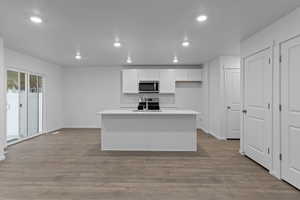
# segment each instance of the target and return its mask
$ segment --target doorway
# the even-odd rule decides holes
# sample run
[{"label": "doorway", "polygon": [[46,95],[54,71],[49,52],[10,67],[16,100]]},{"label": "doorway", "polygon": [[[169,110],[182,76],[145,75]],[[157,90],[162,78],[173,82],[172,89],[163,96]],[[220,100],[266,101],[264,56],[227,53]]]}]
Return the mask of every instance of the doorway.
[{"label": "doorway", "polygon": [[34,136],[42,132],[43,110],[43,80],[42,76],[37,75],[13,70],[8,70],[7,73],[7,143],[9,144],[30,137]]}]

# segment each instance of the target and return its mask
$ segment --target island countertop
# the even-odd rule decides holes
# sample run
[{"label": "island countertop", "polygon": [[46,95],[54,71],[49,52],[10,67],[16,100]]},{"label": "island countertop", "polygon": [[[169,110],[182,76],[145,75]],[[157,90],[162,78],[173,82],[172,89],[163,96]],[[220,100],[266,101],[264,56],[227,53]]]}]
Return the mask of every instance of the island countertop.
[{"label": "island countertop", "polygon": [[198,113],[198,112],[191,110],[179,110],[172,109],[174,110],[168,110],[152,111],[144,111],[120,109],[116,109],[114,110],[106,110],[99,112],[97,112],[97,114],[102,115],[197,115]]}]

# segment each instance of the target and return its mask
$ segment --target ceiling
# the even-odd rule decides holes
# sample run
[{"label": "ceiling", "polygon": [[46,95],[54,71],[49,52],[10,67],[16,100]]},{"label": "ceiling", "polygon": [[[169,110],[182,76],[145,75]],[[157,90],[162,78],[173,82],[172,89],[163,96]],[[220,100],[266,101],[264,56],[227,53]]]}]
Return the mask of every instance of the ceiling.
[{"label": "ceiling", "polygon": [[[159,65],[172,64],[174,54],[178,56],[179,64],[198,64],[220,55],[239,55],[239,42],[300,5],[299,0],[164,0],[27,0],[0,0],[0,34],[4,39],[6,47],[64,66],[111,66],[125,64],[127,55],[130,54],[134,65]],[[42,17],[45,22],[39,25],[30,23],[29,16],[36,14]],[[205,14],[209,17],[205,23],[199,23],[194,19],[201,14]],[[192,44],[186,49],[180,45],[186,36]],[[113,46],[114,41],[117,36],[122,43],[122,48],[118,49]],[[83,57],[82,61],[74,60],[76,51],[80,51]]]}]

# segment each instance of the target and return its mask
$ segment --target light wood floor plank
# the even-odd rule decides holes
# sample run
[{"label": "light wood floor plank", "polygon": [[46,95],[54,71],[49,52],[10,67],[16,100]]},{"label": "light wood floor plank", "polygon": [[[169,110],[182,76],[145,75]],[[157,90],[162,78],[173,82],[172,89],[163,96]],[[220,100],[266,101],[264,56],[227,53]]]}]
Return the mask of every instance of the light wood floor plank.
[{"label": "light wood floor plank", "polygon": [[198,136],[199,152],[100,152],[100,132],[96,129],[63,129],[60,134],[53,135],[49,134],[9,147],[9,153],[6,161],[0,163],[0,200],[103,200],[193,200],[197,199],[210,200],[300,200],[300,192],[289,185],[269,175],[267,171],[252,161],[238,154],[239,141],[219,141],[199,131]]}]

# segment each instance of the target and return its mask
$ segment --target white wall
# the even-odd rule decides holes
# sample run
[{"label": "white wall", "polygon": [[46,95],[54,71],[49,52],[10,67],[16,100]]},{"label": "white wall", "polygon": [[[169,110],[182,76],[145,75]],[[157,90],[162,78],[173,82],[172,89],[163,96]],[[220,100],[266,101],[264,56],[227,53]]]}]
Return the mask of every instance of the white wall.
[{"label": "white wall", "polygon": [[[281,173],[279,156],[280,150],[280,114],[279,110],[280,98],[279,88],[280,78],[280,67],[279,58],[280,50],[279,46],[281,42],[285,41],[293,37],[300,35],[300,8],[298,8],[289,14],[283,17],[276,22],[267,27],[249,38],[241,42],[241,50],[242,58],[269,47],[273,48],[273,138],[272,145],[273,143],[272,162],[272,168],[270,173],[279,178],[281,177]],[[243,153],[243,137],[241,143],[241,153]]]},{"label": "white wall", "polygon": [[[121,89],[121,73],[122,67],[103,67],[91,67],[69,68],[64,68],[63,73],[63,81],[64,91],[63,95],[64,115],[64,127],[71,128],[90,128],[101,127],[100,121],[98,116],[96,116],[96,112],[107,109],[111,109],[128,108],[132,109],[136,108],[138,100],[138,95],[123,95]],[[178,83],[176,86],[176,95],[159,95],[161,102],[161,106],[164,108],[176,108],[192,109],[200,112],[198,119],[198,128],[205,128],[206,111],[207,107],[202,105],[202,102],[207,102],[207,83]],[[205,76],[206,72],[204,75],[204,79],[208,79]]]},{"label": "white wall", "polygon": [[64,127],[71,128],[92,128],[99,127],[100,122],[96,116],[96,112],[106,109],[115,109],[120,107],[121,75],[121,68],[117,67],[107,68],[108,67],[90,68],[86,68],[67,68],[63,70],[63,91],[64,89],[63,98]]},{"label": "white wall", "polygon": [[210,61],[206,64],[208,68],[208,95],[209,97],[207,107],[209,107],[208,112],[207,132],[219,139],[225,139],[226,115],[226,107],[224,97],[224,69],[229,68],[240,68],[240,58],[237,56],[220,56]]},{"label": "white wall", "polygon": [[43,132],[47,132],[59,129],[63,127],[62,99],[62,69],[61,67],[41,60],[27,55],[22,54],[12,50],[6,48],[4,49],[5,65],[6,69],[10,68],[23,71],[36,73],[40,74],[44,77],[45,81],[45,103],[46,103],[45,107],[43,128]]},{"label": "white wall", "polygon": [[221,63],[220,58],[217,58],[209,62],[209,79],[208,77],[209,83],[209,128],[208,132],[216,137],[218,137],[222,134],[220,134],[221,118],[221,106],[220,108],[221,102],[220,96],[221,92],[221,85],[220,81],[221,73],[220,69]]},{"label": "white wall", "polygon": [[202,77],[203,81],[201,87],[200,95],[200,99],[199,103],[201,114],[199,115],[200,119],[200,123],[199,127],[206,132],[208,132],[209,122],[209,80],[208,76],[209,72],[209,66],[208,64],[204,64],[203,67],[203,73]]},{"label": "white wall", "polygon": [[5,134],[6,130],[5,115],[5,104],[6,100],[5,93],[5,77],[4,62],[4,58],[3,41],[1,37],[0,38],[0,160],[4,160],[4,149],[6,142],[6,138]]}]

